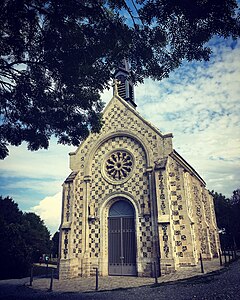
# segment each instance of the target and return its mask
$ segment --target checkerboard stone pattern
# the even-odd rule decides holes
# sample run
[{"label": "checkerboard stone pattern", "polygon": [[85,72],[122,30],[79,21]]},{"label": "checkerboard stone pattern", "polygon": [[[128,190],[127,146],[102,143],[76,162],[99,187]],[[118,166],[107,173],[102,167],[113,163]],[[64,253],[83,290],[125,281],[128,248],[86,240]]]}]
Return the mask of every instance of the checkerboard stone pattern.
[{"label": "checkerboard stone pattern", "polygon": [[[90,185],[90,191],[91,189],[90,198],[91,206],[95,216],[99,219],[100,217],[99,207],[104,199],[108,196],[119,191],[129,193],[139,202],[139,206],[145,211],[150,211],[149,192],[148,180],[146,174],[146,161],[145,154],[140,144],[134,140],[128,137],[120,136],[122,137],[109,138],[104,144],[100,146],[95,155],[92,164],[91,172],[92,178]],[[119,149],[124,149],[130,153],[131,153],[134,159],[134,168],[133,173],[128,180],[119,184],[112,184],[107,181],[103,174],[104,163],[109,154],[113,151]],[[139,229],[142,234],[140,241],[142,244],[142,253],[143,257],[149,257],[152,251],[151,240],[151,223],[148,217],[144,220],[140,219],[140,223],[141,225]],[[99,223],[96,221],[89,224],[89,240],[90,256],[98,257],[101,250],[99,246],[100,245],[99,238]]]},{"label": "checkerboard stone pattern", "polygon": [[109,110],[104,119],[105,123],[102,131],[106,133],[112,131],[112,129],[117,130],[127,130],[132,131],[138,136],[142,136],[147,141],[148,145],[152,148],[154,156],[158,154],[158,143],[157,139],[160,139],[155,132],[145,123],[140,120],[134,115],[130,113],[129,109],[122,105],[119,105],[119,103],[115,103]]},{"label": "checkerboard stone pattern", "polygon": [[174,251],[176,255],[179,260],[184,257],[184,252],[188,251],[187,246],[187,237],[185,233],[185,221],[186,223],[184,212],[184,205],[182,193],[181,182],[181,177],[179,168],[178,164],[172,160],[169,164],[169,176],[168,181],[170,193],[171,210],[172,228],[174,235],[173,234],[174,246]]},{"label": "checkerboard stone pattern", "polygon": [[151,216],[146,216],[142,218],[139,218],[140,227],[139,228],[140,234],[141,232],[140,239],[140,244],[141,248],[140,248],[142,255],[143,258],[152,258],[153,248],[152,250],[153,245],[152,240],[152,223],[150,217]]},{"label": "checkerboard stone pattern", "polygon": [[[117,131],[130,132],[136,136],[142,139],[149,148],[149,154],[153,161],[156,157],[163,156],[171,150],[171,138],[166,138],[163,145],[163,138],[157,134],[158,129],[154,129],[153,125],[149,126],[150,123],[141,120],[138,116],[134,114],[125,106],[121,103],[115,99],[113,99],[112,103],[105,112],[103,118],[103,126],[99,134],[93,133],[82,143],[80,151],[80,161],[83,164],[87,155],[97,141],[103,137],[111,133],[116,133]],[[78,166],[81,167],[80,162]]]},{"label": "checkerboard stone pattern", "polygon": [[[212,199],[198,175],[172,148],[172,136],[163,134],[151,124],[145,120],[135,111],[120,99],[114,97],[110,102],[104,112],[103,117],[104,125],[99,133],[91,133],[75,152],[70,154],[70,165],[72,172],[63,185],[63,208],[61,225],[60,270],[60,278],[69,278],[77,276],[88,276],[94,273],[94,268],[98,266],[103,275],[107,275],[108,239],[107,219],[109,210],[116,198],[124,196],[135,204],[136,216],[135,224],[138,272],[139,276],[153,276],[152,268],[153,262],[160,262],[161,274],[171,272],[183,266],[191,266],[197,263],[200,251],[204,258],[210,259],[217,254],[219,247],[219,241]],[[108,176],[105,166],[106,159],[116,151],[125,152],[132,159],[133,168],[121,181]],[[100,211],[104,207],[105,211]]]},{"label": "checkerboard stone pattern", "polygon": [[209,259],[216,256],[219,245],[215,216],[212,205],[212,199],[205,188],[201,185],[197,179],[188,172],[173,158],[169,156],[165,167],[163,162],[156,172],[156,191],[158,206],[159,232],[161,259],[161,267],[163,273],[168,273],[177,268],[187,266],[195,266],[198,262],[200,252],[204,258]]}]

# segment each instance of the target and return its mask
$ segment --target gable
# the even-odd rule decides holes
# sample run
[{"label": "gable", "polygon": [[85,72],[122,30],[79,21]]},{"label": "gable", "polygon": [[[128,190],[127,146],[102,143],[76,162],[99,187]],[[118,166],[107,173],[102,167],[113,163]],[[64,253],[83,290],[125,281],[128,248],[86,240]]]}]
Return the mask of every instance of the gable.
[{"label": "gable", "polygon": [[81,164],[93,149],[97,150],[97,147],[101,145],[102,142],[111,136],[129,136],[135,139],[142,144],[149,157],[149,164],[153,165],[154,160],[165,157],[172,152],[172,134],[163,135],[160,131],[140,116],[140,114],[127,103],[118,96],[114,96],[106,107],[103,112],[103,120],[104,124],[100,132],[101,133],[91,133],[88,137],[79,147],[76,152],[70,153],[71,159],[70,165],[71,169],[75,171],[80,169],[84,166]]}]

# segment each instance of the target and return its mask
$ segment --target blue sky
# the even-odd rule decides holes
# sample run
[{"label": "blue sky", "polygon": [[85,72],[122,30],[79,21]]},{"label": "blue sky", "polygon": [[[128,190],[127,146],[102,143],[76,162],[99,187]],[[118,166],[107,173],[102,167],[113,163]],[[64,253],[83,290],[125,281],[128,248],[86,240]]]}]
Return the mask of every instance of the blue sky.
[{"label": "blue sky", "polygon": [[[207,188],[230,196],[234,189],[240,188],[240,86],[240,41],[225,40],[216,38],[211,41],[213,49],[213,54],[209,62],[200,62],[184,63],[181,67],[171,74],[169,78],[159,82],[148,80],[135,88],[135,99],[138,106],[138,111],[149,121],[156,126],[164,133],[172,132],[174,136],[173,143],[175,149],[197,170],[207,183]],[[61,196],[61,184],[70,173],[68,153],[77,148],[67,146],[57,145],[53,138],[49,150],[40,150],[36,152],[27,151],[25,143],[19,147],[10,147],[10,156],[0,163],[0,194],[4,196],[10,195],[19,205],[20,209],[27,211],[34,211],[42,217],[53,234],[60,224]],[[103,100],[107,103],[111,98],[113,92],[106,90],[102,96]]]}]

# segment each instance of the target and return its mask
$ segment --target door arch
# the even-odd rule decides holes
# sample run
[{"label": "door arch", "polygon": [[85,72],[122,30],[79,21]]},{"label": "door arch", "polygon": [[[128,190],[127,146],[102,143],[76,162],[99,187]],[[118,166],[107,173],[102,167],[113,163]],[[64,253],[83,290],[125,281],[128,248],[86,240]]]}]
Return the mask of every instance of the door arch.
[{"label": "door arch", "polygon": [[111,206],[109,210],[108,225],[108,265],[109,275],[125,275],[134,276],[137,274],[136,269],[136,248],[135,225],[135,213],[134,208],[130,202],[122,199],[117,201]]}]

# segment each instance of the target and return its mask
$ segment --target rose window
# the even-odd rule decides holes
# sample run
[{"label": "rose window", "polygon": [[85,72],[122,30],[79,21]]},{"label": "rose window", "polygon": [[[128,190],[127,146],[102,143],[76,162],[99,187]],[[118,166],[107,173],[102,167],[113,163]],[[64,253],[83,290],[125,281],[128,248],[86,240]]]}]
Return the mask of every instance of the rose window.
[{"label": "rose window", "polygon": [[111,179],[119,181],[124,179],[131,173],[133,166],[133,161],[131,155],[124,151],[118,151],[111,154],[106,161],[105,165],[105,169],[106,173]]}]

